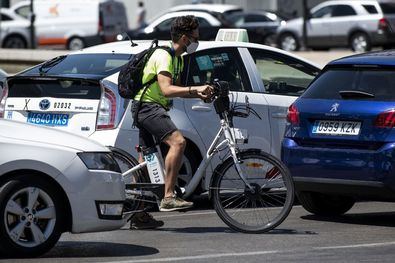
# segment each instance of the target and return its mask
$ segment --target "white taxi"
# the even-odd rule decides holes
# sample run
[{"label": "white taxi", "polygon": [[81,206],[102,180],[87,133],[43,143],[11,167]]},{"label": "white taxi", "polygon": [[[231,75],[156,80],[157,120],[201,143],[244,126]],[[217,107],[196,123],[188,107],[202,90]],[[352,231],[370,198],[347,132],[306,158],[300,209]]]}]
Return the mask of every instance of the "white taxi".
[{"label": "white taxi", "polygon": [[[151,41],[140,41],[133,48],[129,40],[97,46],[56,58],[8,78],[0,105],[0,117],[64,130],[94,139],[105,145],[118,147],[130,154],[136,156],[134,149],[138,142],[138,129],[132,127],[131,102],[120,97],[117,90],[117,80],[120,67],[124,64],[135,54],[149,47]],[[244,42],[209,41],[201,42],[197,51],[190,55],[184,54],[184,71],[182,75],[182,81],[185,86],[198,85],[218,79],[230,82],[232,97],[236,103],[244,104],[247,95],[250,103],[263,120],[252,117],[245,119],[235,119],[235,126],[248,128],[249,134],[249,143],[243,147],[258,148],[280,157],[280,148],[286,122],[286,115],[288,107],[305,89],[320,70],[319,66],[282,50],[262,45]],[[170,115],[187,140],[187,145],[178,183],[182,186],[190,180],[215,135],[219,125],[213,105],[205,103],[199,99],[174,99]],[[200,190],[207,190],[214,163],[206,173],[206,180],[202,181]],[[161,46],[169,42],[160,42]]]}]

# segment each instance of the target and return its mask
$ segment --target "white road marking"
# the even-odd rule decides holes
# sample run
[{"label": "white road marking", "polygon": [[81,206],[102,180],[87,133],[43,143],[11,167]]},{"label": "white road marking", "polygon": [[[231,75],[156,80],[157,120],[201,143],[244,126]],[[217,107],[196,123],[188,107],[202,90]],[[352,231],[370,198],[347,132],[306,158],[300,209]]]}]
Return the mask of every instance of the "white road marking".
[{"label": "white road marking", "polygon": [[[177,257],[157,258],[142,259],[134,260],[118,261],[106,262],[109,263],[114,263],[118,262],[127,263],[134,263],[157,262],[172,262],[176,261],[197,260],[213,259],[215,258],[232,257],[255,256],[270,254],[275,254],[279,253],[284,254],[292,252],[296,252],[301,251],[306,252],[306,248],[302,248],[298,249],[286,250],[281,251],[281,250],[257,251],[246,252],[236,253],[224,253],[190,256]],[[373,247],[388,246],[395,245],[395,241],[391,242],[374,243],[362,244],[350,245],[336,246],[318,247],[314,247],[310,250],[328,250],[354,248]]]},{"label": "white road marking", "polygon": [[134,263],[155,262],[166,262],[181,261],[190,260],[209,259],[226,257],[245,256],[254,256],[268,254],[274,254],[280,251],[260,251],[254,252],[232,253],[223,253],[213,254],[203,255],[193,256],[177,257],[159,258],[134,260],[122,261],[106,262],[109,263],[114,263],[118,262],[127,263]]},{"label": "white road marking", "polygon": [[352,245],[334,246],[320,247],[314,248],[312,249],[318,250],[333,249],[337,249],[354,248],[367,247],[371,247],[386,246],[395,245],[395,242],[382,242],[384,243],[379,243],[361,244]]}]

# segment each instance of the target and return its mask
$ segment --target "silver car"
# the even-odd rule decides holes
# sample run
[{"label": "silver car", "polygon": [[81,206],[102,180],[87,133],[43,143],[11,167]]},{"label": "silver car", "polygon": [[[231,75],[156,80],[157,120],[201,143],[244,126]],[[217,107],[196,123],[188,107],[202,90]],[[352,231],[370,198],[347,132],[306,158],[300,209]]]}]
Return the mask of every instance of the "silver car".
[{"label": "silver car", "polygon": [[53,247],[63,232],[81,233],[86,232],[104,231],[118,229],[124,225],[125,221],[122,214],[125,197],[124,190],[125,186],[119,168],[110,151],[105,147],[96,142],[74,134],[39,126],[6,120],[0,120],[0,249],[0,253],[9,256],[28,257],[41,255]]},{"label": "silver car", "polygon": [[29,27],[31,23],[24,18],[16,14],[10,10],[5,8],[1,8],[0,11],[1,16],[0,27],[0,46],[3,48],[26,48],[30,47],[30,31]]},{"label": "silver car", "polygon": [[[307,23],[307,46],[317,50],[328,49],[332,47],[350,47],[353,51],[364,52],[369,50],[374,46],[389,46],[395,42],[395,37],[392,29],[391,20],[387,13],[389,9],[394,10],[389,4],[380,4],[376,1],[364,0],[355,0],[342,1],[337,0],[333,1],[327,1],[312,8]],[[288,21],[278,28],[278,46],[283,49],[289,51],[300,50],[303,31],[303,18],[297,18]]]}]

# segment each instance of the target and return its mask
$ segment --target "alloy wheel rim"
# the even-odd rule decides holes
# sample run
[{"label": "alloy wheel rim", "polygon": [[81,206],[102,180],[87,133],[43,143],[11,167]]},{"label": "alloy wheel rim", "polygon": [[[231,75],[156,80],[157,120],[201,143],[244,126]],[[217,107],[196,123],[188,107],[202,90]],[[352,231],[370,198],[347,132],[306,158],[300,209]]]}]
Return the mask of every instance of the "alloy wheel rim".
[{"label": "alloy wheel rim", "polygon": [[283,39],[282,44],[282,49],[288,51],[292,51],[296,50],[296,39],[295,41],[294,37],[290,36],[287,36]]},{"label": "alloy wheel rim", "polygon": [[367,43],[367,41],[365,37],[361,35],[353,39],[353,44],[354,50],[358,52],[362,52],[366,51]]},{"label": "alloy wheel rim", "polygon": [[37,187],[27,187],[18,191],[9,198],[6,204],[4,214],[4,222],[7,233],[11,240],[22,247],[36,247],[46,242],[53,232],[55,227],[56,219],[56,213],[54,203],[51,197],[43,190]]}]

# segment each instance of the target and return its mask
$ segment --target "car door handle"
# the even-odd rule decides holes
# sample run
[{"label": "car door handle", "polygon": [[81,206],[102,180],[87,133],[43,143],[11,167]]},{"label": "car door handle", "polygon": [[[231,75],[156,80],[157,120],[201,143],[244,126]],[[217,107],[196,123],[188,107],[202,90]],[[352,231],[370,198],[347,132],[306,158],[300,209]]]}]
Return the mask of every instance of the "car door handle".
[{"label": "car door handle", "polygon": [[192,108],[192,110],[197,111],[199,111],[208,112],[212,110],[212,108],[208,106],[198,105],[193,105]]},{"label": "car door handle", "polygon": [[287,114],[283,113],[273,113],[272,116],[274,118],[286,118],[287,116]]}]

